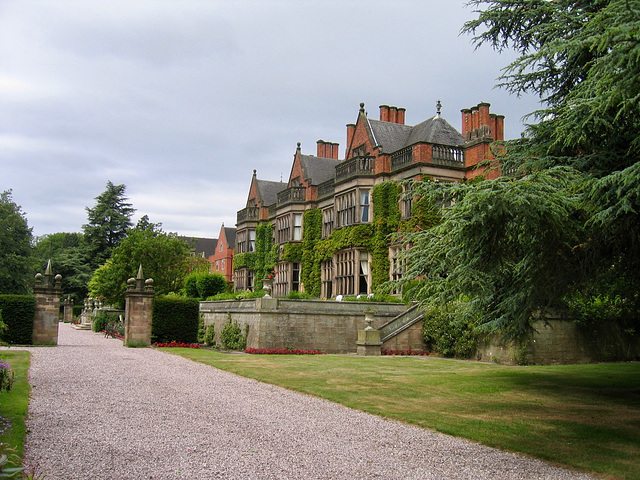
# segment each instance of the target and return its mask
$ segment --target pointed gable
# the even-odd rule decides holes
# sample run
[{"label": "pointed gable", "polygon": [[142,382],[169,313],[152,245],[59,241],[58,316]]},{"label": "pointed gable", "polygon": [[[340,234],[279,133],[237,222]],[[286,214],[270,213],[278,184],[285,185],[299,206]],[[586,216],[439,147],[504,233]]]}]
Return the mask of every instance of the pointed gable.
[{"label": "pointed gable", "polygon": [[[277,193],[287,188],[287,184],[283,182],[278,182],[263,180],[259,180],[257,177],[257,172],[254,168],[251,185],[247,201],[247,207],[252,206],[256,206],[259,204],[264,208],[277,202]],[[253,199],[256,205],[251,205]]]}]

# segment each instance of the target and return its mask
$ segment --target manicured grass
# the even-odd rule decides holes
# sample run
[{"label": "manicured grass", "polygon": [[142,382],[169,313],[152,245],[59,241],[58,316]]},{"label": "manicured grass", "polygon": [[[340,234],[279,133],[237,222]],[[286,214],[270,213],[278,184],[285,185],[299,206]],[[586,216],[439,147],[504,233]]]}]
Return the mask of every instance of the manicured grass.
[{"label": "manicured grass", "polygon": [[229,355],[212,351],[174,348],[162,350],[244,376],[320,397],[357,409],[468,439],[504,450],[522,453],[569,467],[624,479],[640,479],[640,363],[516,367],[424,357],[367,357],[328,355],[313,356],[259,355]]},{"label": "manicured grass", "polygon": [[25,420],[27,415],[27,410],[29,401],[30,387],[28,380],[28,371],[30,363],[30,353],[26,351],[12,350],[4,350],[0,352],[0,358],[10,365],[13,372],[15,372],[15,381],[10,392],[0,392],[0,418],[10,421],[10,427],[2,433],[0,433],[0,443],[7,445],[12,448],[19,458],[22,458],[24,454],[24,445],[26,434]]}]

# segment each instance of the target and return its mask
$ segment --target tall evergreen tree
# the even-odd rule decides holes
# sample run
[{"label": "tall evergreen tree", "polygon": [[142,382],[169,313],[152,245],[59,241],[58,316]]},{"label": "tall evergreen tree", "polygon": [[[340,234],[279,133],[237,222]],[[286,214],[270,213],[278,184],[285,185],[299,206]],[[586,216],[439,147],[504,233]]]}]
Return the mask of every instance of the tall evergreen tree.
[{"label": "tall evergreen tree", "polygon": [[12,293],[23,294],[29,291],[32,281],[32,230],[28,225],[27,220],[19,205],[12,200],[12,191],[8,190],[0,193],[0,293]]},{"label": "tall evergreen tree", "polygon": [[126,185],[115,185],[109,180],[104,192],[95,198],[96,202],[95,206],[91,208],[87,207],[88,224],[83,225],[84,236],[87,247],[88,261],[93,270],[104,263],[111,255],[113,249],[118,246],[127,235],[127,231],[132,227],[131,217],[135,211],[125,195]]}]

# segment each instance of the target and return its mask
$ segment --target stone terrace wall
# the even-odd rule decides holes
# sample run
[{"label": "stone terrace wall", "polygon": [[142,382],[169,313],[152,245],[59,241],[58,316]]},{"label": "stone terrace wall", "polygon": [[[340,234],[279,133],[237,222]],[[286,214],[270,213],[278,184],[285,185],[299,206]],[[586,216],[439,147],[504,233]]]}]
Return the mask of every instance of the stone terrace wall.
[{"label": "stone terrace wall", "polygon": [[534,331],[520,347],[513,342],[507,342],[495,335],[488,337],[478,345],[477,360],[484,361],[493,361],[510,364],[520,363],[546,365],[591,363],[606,361],[623,361],[638,360],[640,356],[640,339],[627,337],[617,326],[600,327],[597,331],[588,332],[582,329],[571,319],[562,318],[558,316],[537,320],[533,325]]},{"label": "stone terrace wall", "polygon": [[282,348],[315,349],[328,353],[356,353],[357,330],[366,328],[364,312],[369,309],[376,311],[373,327],[378,328],[385,323],[405,311],[407,307],[403,304],[388,304],[364,302],[340,302],[270,298],[260,298],[240,301],[206,301],[200,303],[200,312],[203,314],[205,325],[215,324],[216,339],[219,343],[219,335],[229,318],[240,325],[242,329],[249,324],[247,348]]}]

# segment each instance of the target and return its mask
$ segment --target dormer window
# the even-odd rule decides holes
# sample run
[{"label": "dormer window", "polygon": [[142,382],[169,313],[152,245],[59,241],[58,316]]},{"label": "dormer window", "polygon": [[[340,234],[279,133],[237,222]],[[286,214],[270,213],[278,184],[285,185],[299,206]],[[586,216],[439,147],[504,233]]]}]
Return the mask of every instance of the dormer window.
[{"label": "dormer window", "polygon": [[365,156],[369,155],[367,153],[366,145],[362,145],[357,147],[353,150],[353,157],[358,157]]}]

